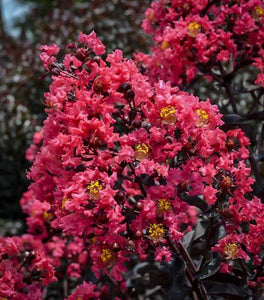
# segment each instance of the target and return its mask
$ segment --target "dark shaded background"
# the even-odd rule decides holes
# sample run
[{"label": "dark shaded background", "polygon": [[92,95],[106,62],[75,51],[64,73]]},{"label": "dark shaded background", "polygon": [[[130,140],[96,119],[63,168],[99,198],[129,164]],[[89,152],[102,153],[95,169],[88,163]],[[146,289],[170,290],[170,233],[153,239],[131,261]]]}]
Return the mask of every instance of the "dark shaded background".
[{"label": "dark shaded background", "polygon": [[[27,187],[26,170],[31,166],[25,159],[25,152],[32,140],[32,136],[35,131],[40,129],[45,116],[42,101],[44,92],[48,90],[49,76],[43,80],[39,78],[45,71],[39,59],[39,48],[41,44],[50,44],[54,42],[65,49],[66,44],[76,41],[80,32],[89,33],[94,30],[105,44],[108,53],[117,48],[123,49],[125,56],[130,57],[134,51],[141,51],[146,52],[151,38],[146,36],[141,28],[141,22],[144,17],[144,12],[149,5],[151,1],[133,0],[113,0],[109,1],[97,0],[78,1],[70,0],[66,1],[32,0],[0,0],[0,7],[0,149],[0,220],[0,228],[5,231],[2,225],[7,223],[9,234],[15,234],[20,227],[19,223],[9,222],[3,220],[10,220],[23,219],[19,205],[19,199]],[[11,18],[12,12],[18,12],[17,16]],[[8,26],[8,20],[12,21],[13,27]],[[6,16],[6,4],[9,8]]]}]

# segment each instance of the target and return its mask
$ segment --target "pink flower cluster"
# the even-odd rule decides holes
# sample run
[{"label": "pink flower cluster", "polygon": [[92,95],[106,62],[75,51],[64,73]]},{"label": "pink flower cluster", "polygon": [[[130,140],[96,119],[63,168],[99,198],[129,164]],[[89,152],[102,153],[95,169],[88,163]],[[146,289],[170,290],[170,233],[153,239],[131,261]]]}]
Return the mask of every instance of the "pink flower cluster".
[{"label": "pink flower cluster", "polygon": [[[35,137],[35,144],[27,154],[35,160],[27,177],[33,181],[21,201],[21,206],[28,216],[27,221],[30,233],[45,241],[45,248],[52,258],[53,265],[59,267],[63,257],[68,259],[67,275],[79,278],[89,262],[96,277],[108,276],[125,289],[123,274],[126,270],[125,264],[135,254],[143,261],[151,257],[158,261],[170,261],[173,254],[172,244],[180,242],[181,238],[196,225],[199,211],[187,202],[190,198],[199,200],[219,214],[227,235],[213,248],[221,253],[224,261],[223,269],[229,271],[235,258],[247,260],[251,257],[256,265],[260,263],[259,255],[264,241],[263,228],[263,205],[257,197],[251,200],[249,194],[253,180],[250,176],[250,169],[246,163],[249,142],[240,129],[224,132],[220,127],[223,123],[217,107],[184,92],[162,81],[153,84],[139,72],[134,61],[125,59],[119,49],[107,56],[105,61],[97,55],[104,53],[104,47],[94,33],[87,35],[81,33],[79,37],[80,46],[74,45],[60,65],[54,58],[58,49],[54,46],[50,59],[41,55],[44,64],[53,74],[49,92],[45,94],[47,118],[41,131]],[[220,44],[236,55],[237,50],[233,42],[227,43],[231,35],[214,30],[212,22],[198,16],[181,20],[182,24],[171,31],[181,28],[177,34],[169,33],[167,42],[173,47],[172,38],[183,38],[183,44],[196,40],[202,45],[207,33],[215,36],[215,47]],[[152,20],[175,18],[179,15],[163,1],[154,4],[146,15],[154,14],[145,23],[145,27],[150,26]],[[93,284],[84,282],[68,299],[87,299],[99,297],[99,293]],[[200,2],[192,8],[191,3],[185,2],[186,10],[195,13],[200,12],[207,5]],[[197,35],[187,31],[191,21],[200,26]],[[177,55],[171,46],[161,51]],[[250,224],[247,232],[242,228],[244,223]],[[170,14],[166,15],[159,5],[163,5]],[[36,263],[39,269],[44,264],[42,260]],[[213,53],[208,47],[208,58]],[[214,6],[209,9],[218,14]],[[44,46],[43,51],[47,53],[48,48]]]},{"label": "pink flower cluster", "polygon": [[20,237],[0,237],[0,299],[27,300],[37,300],[41,299],[41,289],[43,285],[47,285],[56,280],[54,273],[54,268],[51,264],[49,259],[45,253],[42,243],[30,235],[24,235]]},{"label": "pink flower cluster", "polygon": [[264,36],[263,17],[264,8],[262,0],[222,1],[200,0],[196,1],[166,0],[159,0],[152,3],[145,13],[146,18],[143,22],[143,27],[147,33],[153,34],[154,45],[152,48],[152,55],[146,55],[142,53],[135,54],[138,64],[147,68],[147,72],[151,77],[154,82],[158,79],[168,80],[173,84],[177,85],[186,84],[196,77],[199,72],[210,78],[213,69],[218,69],[221,63],[228,64],[228,69],[237,70],[242,66],[246,66],[255,64],[261,71],[256,82],[263,82],[263,40]]}]

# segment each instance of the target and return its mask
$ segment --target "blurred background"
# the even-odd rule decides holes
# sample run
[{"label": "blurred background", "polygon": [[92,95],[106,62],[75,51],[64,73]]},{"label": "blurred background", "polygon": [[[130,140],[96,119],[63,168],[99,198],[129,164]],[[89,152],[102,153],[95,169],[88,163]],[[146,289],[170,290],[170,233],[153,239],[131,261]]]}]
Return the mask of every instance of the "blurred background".
[{"label": "blurred background", "polygon": [[39,45],[55,43],[65,49],[66,44],[76,41],[80,32],[89,33],[94,30],[105,45],[108,53],[117,48],[122,49],[126,57],[132,57],[133,51],[141,51],[146,52],[150,44],[150,37],[145,35],[141,27],[141,22],[144,17],[144,13],[151,1],[145,0],[70,0],[66,1],[54,0],[0,0],[0,205],[0,235],[5,234],[11,235],[24,232],[23,217],[19,205],[19,200],[29,184],[26,178],[26,170],[30,167],[30,163],[25,160],[25,151],[31,143],[33,133],[41,128],[42,123],[45,118],[43,99],[43,93],[48,90],[50,78],[39,79],[45,71],[39,59]]}]

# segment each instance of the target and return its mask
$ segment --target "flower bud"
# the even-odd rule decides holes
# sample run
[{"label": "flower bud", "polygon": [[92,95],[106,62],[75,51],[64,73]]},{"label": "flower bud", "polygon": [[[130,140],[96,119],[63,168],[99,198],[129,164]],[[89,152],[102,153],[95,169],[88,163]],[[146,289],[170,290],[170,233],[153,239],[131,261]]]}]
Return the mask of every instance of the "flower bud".
[{"label": "flower bud", "polygon": [[124,97],[128,100],[130,100],[134,99],[135,95],[134,91],[131,89],[129,90],[124,93]]},{"label": "flower bud", "polygon": [[138,120],[134,120],[132,123],[132,126],[137,129],[141,128],[142,124],[142,121],[140,119],[136,119]]},{"label": "flower bud", "polygon": [[85,61],[85,60],[88,56],[89,55],[89,51],[87,49],[81,48],[79,49],[78,49],[76,54],[76,58],[81,61]]},{"label": "flower bud", "polygon": [[115,118],[119,117],[121,114],[118,110],[113,112],[112,111],[112,116]]},{"label": "flower bud", "polygon": [[143,234],[142,233],[141,231],[137,230],[135,234],[135,238],[141,238]]},{"label": "flower bud", "polygon": [[120,190],[115,194],[114,199],[115,199],[117,203],[122,203],[124,201],[125,195],[126,195],[124,191],[120,191]]},{"label": "flower bud", "polygon": [[228,138],[225,144],[226,148],[230,150],[234,148],[234,144],[235,144],[233,140],[229,138],[229,140]]},{"label": "flower bud", "polygon": [[113,251],[119,251],[120,249],[120,245],[119,247],[118,243],[115,242],[112,247]]},{"label": "flower bud", "polygon": [[138,210],[142,210],[143,206],[142,202],[140,201],[139,201],[135,204],[135,208]]}]

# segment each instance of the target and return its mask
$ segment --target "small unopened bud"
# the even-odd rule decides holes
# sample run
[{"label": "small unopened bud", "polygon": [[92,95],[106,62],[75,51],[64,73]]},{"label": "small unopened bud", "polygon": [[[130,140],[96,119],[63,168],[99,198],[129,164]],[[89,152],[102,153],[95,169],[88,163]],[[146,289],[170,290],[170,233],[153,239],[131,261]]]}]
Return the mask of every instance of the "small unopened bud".
[{"label": "small unopened bud", "polygon": [[128,231],[124,231],[124,233],[123,231],[121,235],[125,237],[128,237],[129,236],[129,232]]},{"label": "small unopened bud", "polygon": [[71,43],[66,46],[68,49],[76,49],[77,47],[76,43]]},{"label": "small unopened bud", "polygon": [[119,203],[120,203],[124,201],[125,196],[125,192],[123,191],[119,191],[115,194],[114,199]]},{"label": "small unopened bud", "polygon": [[256,290],[258,287],[258,283],[254,281],[249,281],[248,284],[251,289]]},{"label": "small unopened bud", "polygon": [[100,56],[96,56],[92,59],[96,62],[99,63],[101,59]]},{"label": "small unopened bud", "polygon": [[142,62],[137,62],[137,66],[140,73],[142,74],[146,74],[147,69],[146,65]]},{"label": "small unopened bud", "polygon": [[189,152],[192,148],[192,146],[190,142],[187,142],[183,147],[183,149],[187,152]]},{"label": "small unopened bud", "polygon": [[135,244],[133,240],[128,240],[127,244],[129,248],[130,248],[134,249],[135,248]]},{"label": "small unopened bud", "polygon": [[29,251],[25,251],[24,254],[25,257],[29,257],[31,253]]},{"label": "small unopened bud", "polygon": [[35,251],[32,251],[31,250],[30,255],[33,260],[36,256],[36,252]]},{"label": "small unopened bud", "polygon": [[136,121],[135,119],[132,123],[132,126],[137,129],[141,128],[142,122],[142,121],[138,119]]},{"label": "small unopened bud", "polygon": [[131,89],[127,91],[124,93],[124,95],[127,100],[131,100],[134,99],[135,95],[134,91]]},{"label": "small unopened bud", "polygon": [[8,254],[7,253],[3,253],[1,256],[2,259],[8,259]]},{"label": "small unopened bud", "polygon": [[225,144],[226,148],[230,150],[234,148],[234,144],[235,144],[233,140],[232,139],[228,139]]},{"label": "small unopened bud", "polygon": [[158,222],[162,222],[164,219],[164,217],[162,213],[158,213],[156,218]]},{"label": "small unopened bud", "polygon": [[113,112],[112,111],[112,116],[115,118],[119,117],[121,115],[119,111],[118,110]]},{"label": "small unopened bud", "polygon": [[137,230],[135,234],[136,238],[141,238],[142,236],[142,232],[138,230],[138,232]]},{"label": "small unopened bud", "polygon": [[189,182],[188,181],[185,181],[181,182],[178,186],[178,191],[181,192],[187,191],[188,189]]},{"label": "small unopened bud", "polygon": [[115,251],[119,251],[120,249],[120,245],[119,247],[118,243],[115,242],[112,247],[113,250]]},{"label": "small unopened bud", "polygon": [[23,282],[27,284],[31,284],[32,283],[32,279],[31,274],[27,273],[29,274],[24,275]]},{"label": "small unopened bud", "polygon": [[140,201],[138,201],[135,205],[136,209],[138,210],[142,210],[143,206],[142,202]]},{"label": "small unopened bud", "polygon": [[76,54],[76,58],[81,61],[83,61],[88,57],[89,53],[87,49],[81,48],[82,49],[78,49]]}]

